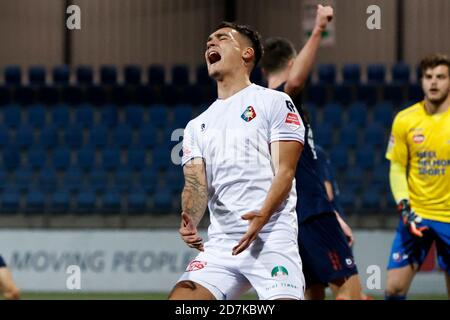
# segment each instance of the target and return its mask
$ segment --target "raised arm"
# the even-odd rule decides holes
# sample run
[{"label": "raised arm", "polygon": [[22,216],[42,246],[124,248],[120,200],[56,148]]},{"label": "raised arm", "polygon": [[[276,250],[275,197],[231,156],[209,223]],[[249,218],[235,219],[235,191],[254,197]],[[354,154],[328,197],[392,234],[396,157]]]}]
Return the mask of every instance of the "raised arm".
[{"label": "raised arm", "polygon": [[332,7],[326,6],[318,5],[315,26],[310,37],[294,61],[294,63],[289,73],[288,79],[285,85],[285,92],[292,97],[298,94],[304,86],[313,66],[322,36],[322,32],[325,31],[328,22],[332,20],[334,12]]}]

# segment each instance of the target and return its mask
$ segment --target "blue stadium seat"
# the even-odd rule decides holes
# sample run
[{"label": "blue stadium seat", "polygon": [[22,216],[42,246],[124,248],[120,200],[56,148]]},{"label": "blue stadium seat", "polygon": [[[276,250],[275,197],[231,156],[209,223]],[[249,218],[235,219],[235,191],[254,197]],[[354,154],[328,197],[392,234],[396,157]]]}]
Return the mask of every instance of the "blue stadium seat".
[{"label": "blue stadium seat", "polygon": [[29,67],[28,72],[28,76],[29,84],[32,85],[45,85],[46,81],[46,70],[44,66],[40,65],[37,65]]},{"label": "blue stadium seat", "polygon": [[379,99],[379,86],[375,84],[368,83],[366,84],[362,84],[358,86],[357,85],[357,90],[356,99],[369,105],[373,105],[377,103]]},{"label": "blue stadium seat", "polygon": [[362,195],[362,209],[364,213],[380,213],[381,207],[382,196],[380,191],[378,187],[372,186],[368,186],[364,191]]},{"label": "blue stadium seat", "polygon": [[167,125],[168,119],[168,110],[167,106],[163,105],[154,105],[149,108],[149,121],[154,125],[159,128],[165,127]]},{"label": "blue stadium seat", "polygon": [[93,190],[82,190],[76,197],[76,201],[75,212],[79,214],[91,214],[95,212],[96,200],[96,196]]},{"label": "blue stadium seat", "polygon": [[363,171],[360,167],[356,166],[352,166],[350,169],[345,172],[345,184],[349,186],[353,186],[353,187],[357,188],[361,186],[364,180],[364,173]]},{"label": "blue stadium seat", "polygon": [[75,115],[76,123],[77,123],[83,128],[90,128],[93,126],[94,122],[94,111],[92,106],[88,104],[82,104],[84,105],[77,106],[75,111]]},{"label": "blue stadium seat", "polygon": [[156,190],[157,182],[157,175],[155,171],[151,169],[144,169],[138,176],[138,181],[140,186],[148,193],[152,193]]},{"label": "blue stadium seat", "polygon": [[107,174],[104,170],[100,169],[94,169],[88,176],[88,181],[89,187],[93,189],[94,191],[98,193],[102,193],[106,190],[108,183],[108,179]]},{"label": "blue stadium seat", "polygon": [[404,63],[397,63],[392,66],[391,70],[392,74],[392,81],[395,83],[405,84],[409,83],[410,79],[410,66]]},{"label": "blue stadium seat", "polygon": [[144,120],[144,108],[140,105],[128,105],[124,107],[125,113],[125,117],[126,123],[132,127],[133,128],[140,128]]},{"label": "blue stadium seat", "polygon": [[4,70],[4,76],[5,84],[8,85],[20,85],[22,76],[21,70],[19,66],[15,65],[10,65],[12,66],[7,66]]},{"label": "blue stadium seat", "polygon": [[202,64],[196,67],[196,82],[198,85],[209,86],[214,84],[214,81],[209,77],[208,70],[206,64]]},{"label": "blue stadium seat", "polygon": [[10,181],[8,179],[8,175],[6,171],[2,168],[0,168],[0,193],[4,191],[3,190],[7,187],[10,186]]},{"label": "blue stadium seat", "polygon": [[343,84],[337,84],[333,86],[332,86],[331,90],[332,90],[333,101],[339,103],[343,105],[347,105],[351,102],[352,98],[352,87],[350,84],[346,83],[341,83]]},{"label": "blue stadium seat", "polygon": [[120,167],[114,174],[114,186],[120,193],[128,192],[133,185],[133,173],[131,169],[124,167]]},{"label": "blue stadium seat", "polygon": [[32,214],[43,214],[45,211],[45,196],[40,189],[34,189],[30,190],[26,196],[25,203],[25,213]]},{"label": "blue stadium seat", "polygon": [[27,151],[27,160],[28,164],[31,168],[35,170],[39,170],[45,166],[46,165],[46,161],[47,153],[43,148],[36,146]]},{"label": "blue stadium seat", "polygon": [[174,126],[177,128],[184,128],[187,124],[193,117],[192,118],[193,111],[192,106],[188,105],[176,105],[174,108]]},{"label": "blue stadium seat", "polygon": [[46,193],[54,193],[58,188],[58,181],[57,174],[53,168],[46,168],[40,172],[38,178],[38,184],[42,191]]},{"label": "blue stadium seat", "polygon": [[9,134],[8,130],[4,125],[0,125],[0,147],[2,148],[9,144],[10,142]]},{"label": "blue stadium seat", "polygon": [[35,128],[41,129],[45,127],[46,123],[46,111],[43,105],[39,104],[34,104],[28,108],[28,124]]},{"label": "blue stadium seat", "polygon": [[49,126],[43,127],[41,132],[40,135],[40,145],[45,148],[49,149],[50,148],[55,148],[58,144],[59,142],[57,129],[53,126],[51,125],[47,125]]},{"label": "blue stadium seat", "polygon": [[154,195],[154,211],[157,213],[166,213],[171,212],[172,206],[172,198],[170,193],[165,190],[158,190]]},{"label": "blue stadium seat", "polygon": [[26,192],[32,187],[33,181],[33,171],[26,167],[23,167],[19,169],[21,170],[16,171],[15,176],[15,182],[14,186],[18,191],[22,192]]},{"label": "blue stadium seat", "polygon": [[114,191],[107,191],[102,197],[102,212],[105,214],[115,214],[120,213],[121,209],[121,196],[118,192]]},{"label": "blue stadium seat", "polygon": [[89,146],[85,146],[78,150],[77,155],[77,161],[78,167],[85,171],[91,171],[95,166],[95,151],[93,147]]},{"label": "blue stadium seat", "polygon": [[349,84],[359,84],[361,75],[360,66],[357,64],[345,64],[342,69],[343,78],[343,82]]},{"label": "blue stadium seat", "polygon": [[329,125],[325,122],[322,124],[317,126],[316,129],[313,129],[313,134],[315,142],[327,149],[333,144],[333,130],[330,125]]},{"label": "blue stadium seat", "polygon": [[53,83],[59,85],[68,85],[70,80],[70,70],[68,66],[66,65],[62,65],[58,66],[53,67]]},{"label": "blue stadium seat", "polygon": [[100,124],[95,126],[91,128],[88,141],[89,141],[89,145],[96,148],[104,148],[107,144],[108,146],[108,130],[104,125]]},{"label": "blue stadium seat", "polygon": [[405,99],[405,86],[402,84],[397,82],[393,82],[393,83],[388,84],[383,87],[383,99],[391,102],[396,106],[402,103]]},{"label": "blue stadium seat", "polygon": [[372,179],[371,181],[373,185],[383,186],[388,189],[390,188],[389,183],[389,163],[385,161],[383,164],[375,166],[374,170],[372,172]]},{"label": "blue stadium seat", "polygon": [[151,65],[148,69],[148,83],[151,85],[157,85],[161,86],[165,84],[165,71],[164,66],[160,65]]},{"label": "blue stadium seat", "polygon": [[348,119],[348,123],[351,123],[359,128],[363,127],[365,126],[367,122],[367,118],[368,108],[364,103],[360,102],[353,102],[349,107],[348,112],[347,110]]},{"label": "blue stadium seat", "polygon": [[376,156],[374,148],[371,146],[362,146],[356,150],[356,165],[359,167],[364,170],[370,170],[374,168],[375,164],[375,160]]},{"label": "blue stadium seat", "polygon": [[118,110],[116,105],[112,105],[110,104],[101,107],[101,121],[106,127],[111,128],[116,126],[118,122]]},{"label": "blue stadium seat", "polygon": [[369,64],[367,67],[367,77],[368,83],[377,84],[383,84],[385,83],[386,75],[386,68],[384,65],[380,64]]},{"label": "blue stadium seat", "polygon": [[120,124],[114,129],[113,134],[113,143],[118,146],[124,148],[128,147],[132,145],[133,139],[132,129],[126,124],[121,123],[123,124]]},{"label": "blue stadium seat", "polygon": [[137,85],[141,83],[141,79],[142,73],[141,67],[138,65],[126,65],[124,69],[124,76],[125,84],[130,85]]},{"label": "blue stadium seat", "polygon": [[81,126],[77,125],[78,124],[73,124],[68,127],[65,131],[64,138],[64,143],[71,148],[78,148],[83,145],[83,134]]},{"label": "blue stadium seat", "polygon": [[2,108],[3,114],[3,121],[6,126],[10,128],[16,128],[20,125],[21,121],[21,110],[19,106],[15,104],[10,104]]},{"label": "blue stadium seat", "polygon": [[172,163],[171,158],[171,152],[172,146],[167,144],[159,147],[152,153],[153,157],[153,165],[152,165],[155,169],[160,170],[164,170],[168,168]]},{"label": "blue stadium seat", "polygon": [[3,192],[1,196],[1,203],[2,201],[1,211],[4,213],[10,213],[10,214],[18,212],[20,207],[20,195],[18,191],[12,189],[8,189]]},{"label": "blue stadium seat", "polygon": [[341,204],[345,209],[347,211],[351,211],[355,208],[356,202],[357,197],[355,188],[350,186],[343,185],[341,189],[340,190],[340,194],[339,199]]},{"label": "blue stadium seat", "polygon": [[173,193],[179,193],[182,191],[184,184],[184,179],[183,170],[180,168],[175,168],[171,170],[169,170],[166,174],[166,181],[170,182],[168,188],[169,186],[169,190]]},{"label": "blue stadium seat", "polygon": [[23,124],[18,129],[16,133],[16,145],[20,147],[20,148],[27,149],[31,147],[35,142],[35,136],[33,128],[29,125]]},{"label": "blue stadium seat", "polygon": [[92,67],[88,66],[78,66],[76,70],[76,74],[77,82],[79,85],[92,85],[93,83],[93,72]]},{"label": "blue stadium seat", "polygon": [[306,101],[309,102],[322,106],[327,100],[327,92],[324,84],[318,83],[313,83],[305,88],[306,96]]},{"label": "blue stadium seat", "polygon": [[137,213],[142,214],[146,212],[147,210],[147,197],[144,191],[139,189],[135,189],[128,193],[128,210],[126,210],[130,213]]},{"label": "blue stadium seat", "polygon": [[55,149],[54,149],[53,153],[52,162],[54,167],[58,170],[65,170],[70,166],[71,160],[71,153],[69,148],[65,147],[59,147]]},{"label": "blue stadium seat", "polygon": [[180,86],[184,86],[189,85],[189,67],[183,64],[173,65],[171,72],[172,72],[172,82],[170,82],[174,85]]},{"label": "blue stadium seat", "polygon": [[358,132],[359,129],[355,124],[349,123],[341,127],[340,131],[339,142],[340,144],[347,147],[354,148],[357,146],[358,142],[359,133]]},{"label": "blue stadium seat", "polygon": [[113,171],[117,169],[119,166],[121,161],[120,160],[120,151],[118,148],[112,147],[111,148],[107,148],[102,151],[102,157],[101,155],[103,168],[104,168],[109,171]]},{"label": "blue stadium seat", "polygon": [[380,103],[375,105],[373,109],[373,120],[381,125],[386,128],[390,127],[394,117],[394,109],[392,103],[386,102],[382,102]]},{"label": "blue stadium seat", "polygon": [[153,123],[147,123],[139,130],[138,137],[138,145],[142,147],[143,148],[150,148],[155,146],[157,141],[157,132],[155,128],[152,124]]},{"label": "blue stadium seat", "polygon": [[317,69],[319,82],[326,84],[334,84],[336,81],[336,66],[333,64],[320,64]]},{"label": "blue stadium seat", "polygon": [[21,162],[21,158],[20,151],[17,147],[13,146],[8,146],[4,149],[3,154],[3,167],[7,169],[8,170],[14,170],[18,168],[20,166]]},{"label": "blue stadium seat", "polygon": [[333,148],[330,153],[330,161],[336,172],[347,168],[348,164],[348,150],[345,146],[339,145]]},{"label": "blue stadium seat", "polygon": [[364,139],[365,144],[372,147],[378,147],[378,148],[387,146],[387,142],[385,138],[385,128],[379,124],[377,123],[370,123],[365,130],[365,134]]},{"label": "blue stadium seat", "polygon": [[417,84],[410,84],[408,87],[408,98],[409,100],[418,101],[422,100],[424,95],[421,85],[416,83]]},{"label": "blue stadium seat", "polygon": [[135,147],[128,150],[128,165],[131,169],[139,171],[145,168],[146,164],[146,153],[144,149],[137,147]]},{"label": "blue stadium seat", "polygon": [[83,188],[83,173],[79,168],[75,167],[70,167],[66,172],[65,170],[63,182],[64,182],[64,188],[62,189],[65,189],[71,192],[77,192]]},{"label": "blue stadium seat", "polygon": [[111,65],[102,65],[100,69],[100,78],[101,84],[106,85],[113,85],[117,83],[117,70],[115,66]]},{"label": "blue stadium seat", "polygon": [[96,105],[101,105],[106,103],[108,98],[108,89],[105,85],[101,84],[103,85],[92,85],[87,87],[85,93],[85,99],[84,99],[79,102],[75,102],[72,104],[79,104],[85,102],[87,102]]},{"label": "blue stadium seat", "polygon": [[59,190],[58,191],[50,195],[50,203],[49,210],[51,213],[58,214],[64,214],[69,212],[70,206],[70,195],[67,191]]},{"label": "blue stadium seat", "polygon": [[341,124],[343,112],[343,109],[341,105],[336,103],[330,103],[326,105],[325,106],[323,110],[323,116],[322,123],[328,125],[326,126],[335,127],[339,127]]},{"label": "blue stadium seat", "polygon": [[64,104],[59,104],[61,105],[55,106],[52,110],[52,123],[55,127],[60,129],[64,128],[65,129],[69,125],[70,119],[70,113],[69,108],[68,106]]}]

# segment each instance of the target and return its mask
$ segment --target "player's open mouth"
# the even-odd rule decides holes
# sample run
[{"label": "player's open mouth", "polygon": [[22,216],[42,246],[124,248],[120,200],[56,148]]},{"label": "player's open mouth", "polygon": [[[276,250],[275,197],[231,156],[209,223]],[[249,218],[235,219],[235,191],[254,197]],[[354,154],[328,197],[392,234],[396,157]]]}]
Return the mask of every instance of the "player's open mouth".
[{"label": "player's open mouth", "polygon": [[210,51],[207,56],[208,60],[210,64],[213,64],[221,60],[221,57],[219,53],[215,51]]}]

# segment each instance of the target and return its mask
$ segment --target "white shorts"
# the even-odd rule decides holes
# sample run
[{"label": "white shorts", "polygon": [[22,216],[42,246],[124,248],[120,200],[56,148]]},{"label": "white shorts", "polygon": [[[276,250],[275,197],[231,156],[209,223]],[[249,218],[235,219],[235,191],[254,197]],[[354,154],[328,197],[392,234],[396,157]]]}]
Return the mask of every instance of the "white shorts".
[{"label": "white shorts", "polygon": [[200,252],[197,256],[188,266],[179,281],[192,281],[201,285],[210,291],[217,300],[230,300],[237,299],[253,286],[261,300],[286,299],[304,299],[305,282],[302,270],[302,264],[298,249],[297,242],[290,240],[272,240],[264,242],[258,238],[245,250],[236,256],[232,256],[232,249],[239,241],[226,239],[213,239],[205,243],[204,252]]}]

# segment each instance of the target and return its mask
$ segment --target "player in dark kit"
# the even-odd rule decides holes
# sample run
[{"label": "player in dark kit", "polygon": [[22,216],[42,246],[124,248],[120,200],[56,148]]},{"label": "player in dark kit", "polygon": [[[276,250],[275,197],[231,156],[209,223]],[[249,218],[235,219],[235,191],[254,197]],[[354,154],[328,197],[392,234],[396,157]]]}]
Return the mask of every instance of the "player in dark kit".
[{"label": "player in dark kit", "polygon": [[[306,281],[306,299],[324,299],[324,287],[329,285],[336,299],[363,299],[358,273],[349,244],[340,223],[342,219],[337,219],[337,213],[328,196],[319,174],[319,167],[311,128],[301,107],[300,94],[307,77],[312,67],[315,55],[320,43],[321,34],[333,16],[333,8],[318,6],[315,28],[310,38],[298,56],[292,44],[287,40],[280,38],[274,38],[266,40],[262,62],[262,69],[268,81],[268,87],[284,92],[291,96],[300,113],[306,129],[304,150],[297,166],[296,177],[297,197],[297,212],[299,224],[299,249],[303,262],[303,268]],[[287,108],[293,107],[288,104]]]}]

